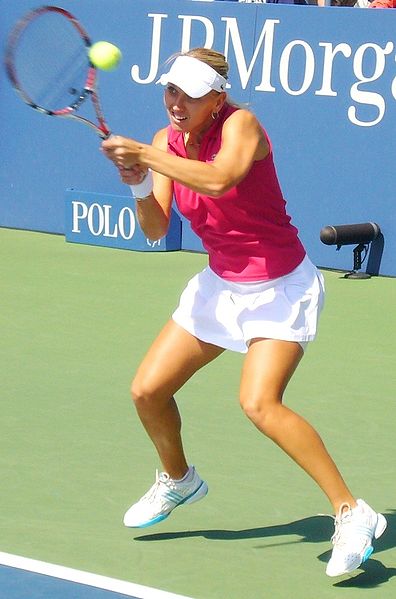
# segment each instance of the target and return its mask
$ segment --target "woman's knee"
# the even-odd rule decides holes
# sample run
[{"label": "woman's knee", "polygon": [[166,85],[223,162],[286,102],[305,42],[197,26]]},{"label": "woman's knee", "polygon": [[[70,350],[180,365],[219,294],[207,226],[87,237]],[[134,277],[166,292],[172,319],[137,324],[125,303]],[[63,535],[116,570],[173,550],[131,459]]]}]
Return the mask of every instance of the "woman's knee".
[{"label": "woman's knee", "polygon": [[245,415],[251,420],[253,424],[269,437],[273,437],[273,430],[278,419],[279,410],[282,406],[281,402],[282,398],[272,394],[261,394],[257,398],[251,395],[247,396],[240,395],[240,405]]},{"label": "woman's knee", "polygon": [[150,405],[154,402],[155,396],[155,391],[153,387],[139,377],[135,376],[131,383],[130,391],[132,400],[136,407],[137,408],[143,408]]},{"label": "woman's knee", "polygon": [[142,377],[137,374],[132,381],[130,391],[132,400],[138,412],[141,414],[145,412],[161,411],[169,404],[173,401],[173,395],[165,385],[165,387],[149,377]]}]

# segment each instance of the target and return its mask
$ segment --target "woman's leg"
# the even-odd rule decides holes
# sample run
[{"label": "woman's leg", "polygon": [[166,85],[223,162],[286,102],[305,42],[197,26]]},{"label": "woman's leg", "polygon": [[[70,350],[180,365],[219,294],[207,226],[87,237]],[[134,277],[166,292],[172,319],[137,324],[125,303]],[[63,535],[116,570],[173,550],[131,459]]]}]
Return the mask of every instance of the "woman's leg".
[{"label": "woman's leg", "polygon": [[181,479],[189,468],[184,454],[181,436],[181,421],[179,412],[173,396],[195,372],[220,355],[224,350],[216,346],[200,341],[177,324],[171,319],[165,326],[150,348],[138,369],[131,388],[132,396],[139,416],[159,455],[164,470],[172,479]]},{"label": "woman's leg", "polygon": [[299,343],[268,339],[256,339],[251,342],[243,367],[240,392],[241,405],[246,414],[259,430],[270,438],[313,478],[327,496],[337,513],[342,504],[347,503],[353,508],[357,504],[346,485],[341,475],[318,434],[309,423],[282,403],[283,394],[288,383],[303,355],[303,351]]}]

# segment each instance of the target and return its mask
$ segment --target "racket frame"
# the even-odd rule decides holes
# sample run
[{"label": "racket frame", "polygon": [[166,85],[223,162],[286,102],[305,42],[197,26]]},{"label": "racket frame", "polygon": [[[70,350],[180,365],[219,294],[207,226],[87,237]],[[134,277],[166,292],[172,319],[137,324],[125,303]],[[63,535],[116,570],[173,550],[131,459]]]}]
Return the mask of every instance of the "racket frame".
[{"label": "racket frame", "polygon": [[[92,43],[87,33],[76,18],[67,10],[60,7],[48,5],[44,5],[30,11],[18,21],[9,36],[5,53],[5,67],[7,75],[12,85],[24,102],[29,106],[37,111],[47,115],[73,119],[81,122],[92,128],[103,140],[112,135],[105,121],[97,92],[97,70],[90,60],[88,53]],[[61,109],[51,110],[37,104],[26,92],[20,84],[14,64],[14,56],[20,36],[32,21],[47,13],[56,13],[66,18],[74,27],[82,39],[87,50],[88,69],[84,86],[78,98],[70,104]],[[87,118],[76,113],[87,98],[90,98],[94,107],[97,119],[97,125]]]}]

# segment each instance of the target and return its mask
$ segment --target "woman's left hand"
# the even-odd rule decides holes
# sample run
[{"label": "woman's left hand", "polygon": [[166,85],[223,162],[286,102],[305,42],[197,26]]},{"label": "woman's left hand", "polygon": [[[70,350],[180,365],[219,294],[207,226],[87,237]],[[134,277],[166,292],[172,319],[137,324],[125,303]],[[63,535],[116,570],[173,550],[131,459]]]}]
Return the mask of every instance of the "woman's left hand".
[{"label": "woman's left hand", "polygon": [[129,168],[125,168],[121,166],[118,168],[121,179],[123,183],[130,185],[137,185],[141,183],[147,174],[147,170],[137,165],[136,165]]}]

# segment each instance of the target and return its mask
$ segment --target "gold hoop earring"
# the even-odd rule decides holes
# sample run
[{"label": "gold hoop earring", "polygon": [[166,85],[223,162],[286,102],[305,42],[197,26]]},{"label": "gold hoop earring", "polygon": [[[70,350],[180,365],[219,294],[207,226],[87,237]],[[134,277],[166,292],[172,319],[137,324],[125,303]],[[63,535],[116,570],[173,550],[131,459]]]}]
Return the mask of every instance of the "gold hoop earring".
[{"label": "gold hoop earring", "polygon": [[213,120],[216,120],[218,116],[218,112],[212,112],[211,116]]}]

